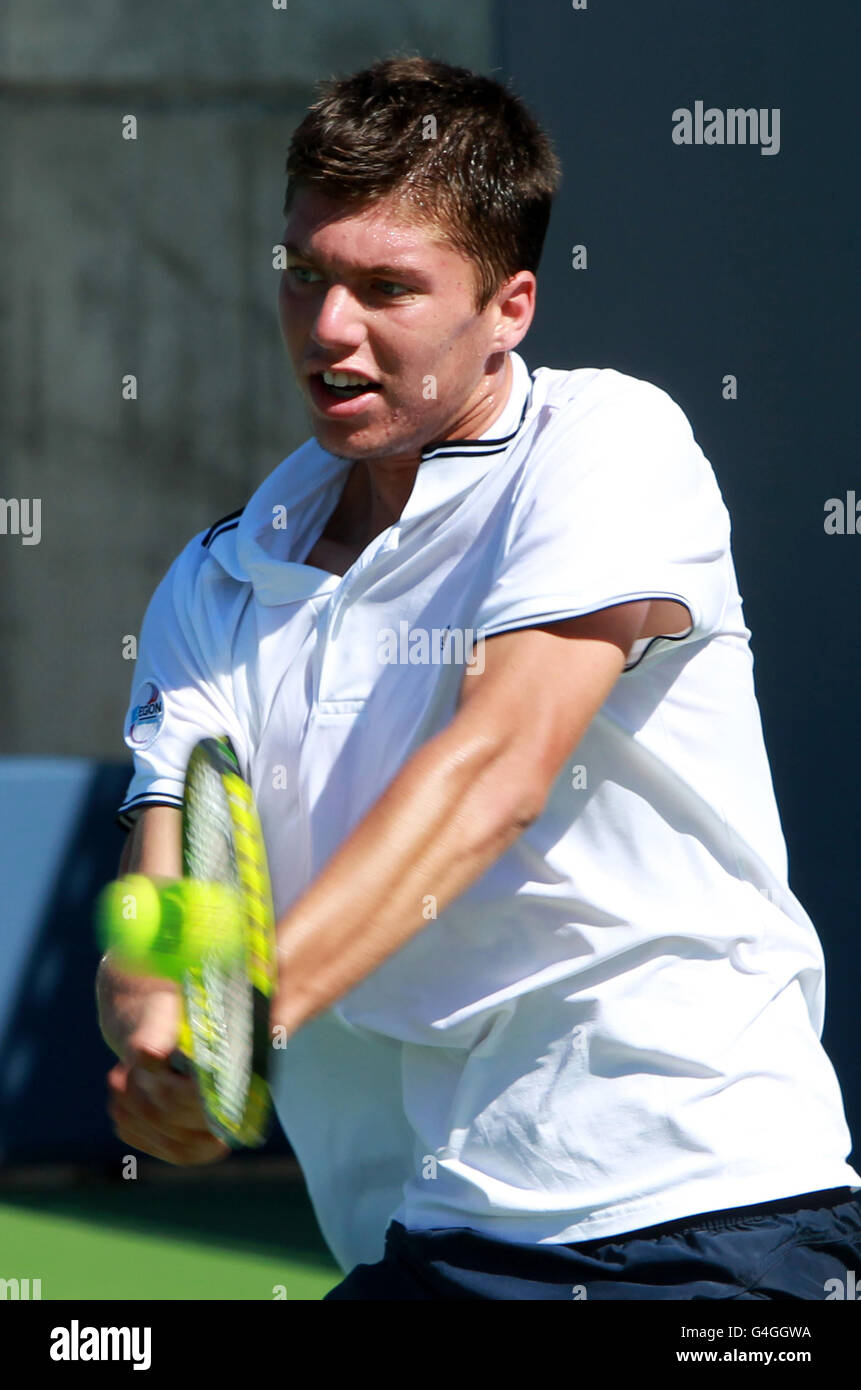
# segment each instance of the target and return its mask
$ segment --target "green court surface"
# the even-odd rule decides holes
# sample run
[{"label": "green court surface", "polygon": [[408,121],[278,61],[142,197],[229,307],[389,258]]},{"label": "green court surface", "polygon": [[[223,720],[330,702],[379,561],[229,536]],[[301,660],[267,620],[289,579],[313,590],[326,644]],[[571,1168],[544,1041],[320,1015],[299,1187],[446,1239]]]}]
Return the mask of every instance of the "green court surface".
[{"label": "green court surface", "polygon": [[42,1300],[184,1300],[319,1300],[342,1276],[325,1246],[301,1181],[240,1177],[215,1183],[186,1177],[176,1182],[136,1180],[86,1184],[78,1187],[0,1190],[0,1279],[41,1279]]}]

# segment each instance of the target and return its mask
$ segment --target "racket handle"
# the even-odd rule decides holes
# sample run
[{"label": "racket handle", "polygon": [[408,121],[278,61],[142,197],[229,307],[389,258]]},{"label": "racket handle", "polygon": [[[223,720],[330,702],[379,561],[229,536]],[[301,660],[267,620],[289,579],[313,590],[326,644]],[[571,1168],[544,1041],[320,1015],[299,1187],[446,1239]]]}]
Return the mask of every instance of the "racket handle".
[{"label": "racket handle", "polygon": [[193,1051],[193,1039],[188,1017],[188,1012],[185,998],[180,994],[180,1011],[179,1024],[176,1045],[169,1059],[170,1069],[176,1073],[189,1076],[194,1074]]},{"label": "racket handle", "polygon": [[169,1058],[169,1066],[170,1070],[177,1074],[185,1076],[191,1076],[194,1072],[194,1067],[192,1059],[176,1048]]}]

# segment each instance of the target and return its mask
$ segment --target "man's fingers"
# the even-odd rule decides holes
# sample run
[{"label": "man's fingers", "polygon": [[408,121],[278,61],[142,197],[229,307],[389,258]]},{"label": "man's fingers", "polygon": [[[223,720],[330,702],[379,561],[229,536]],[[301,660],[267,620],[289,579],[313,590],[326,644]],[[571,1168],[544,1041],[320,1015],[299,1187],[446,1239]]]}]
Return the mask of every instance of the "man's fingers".
[{"label": "man's fingers", "polygon": [[153,1155],[174,1163],[203,1161],[203,1155],[214,1157],[226,1151],[226,1146],[215,1136],[208,1131],[186,1131],[167,1130],[162,1126],[149,1124],[140,1114],[119,1110],[113,1116],[115,1130],[119,1138],[136,1146]]},{"label": "man's fingers", "polygon": [[166,1135],[142,1123],[123,1118],[115,1126],[116,1132],[121,1141],[144,1153],[177,1166],[188,1166],[211,1163],[224,1156],[230,1150],[223,1142],[207,1132],[180,1140]]},{"label": "man's fingers", "polygon": [[175,1164],[179,1162],[179,1148],[164,1136],[155,1134],[152,1130],[135,1124],[130,1120],[123,1119],[115,1122],[114,1126],[117,1137],[124,1143],[150,1156]]},{"label": "man's fingers", "polygon": [[134,1031],[127,1037],[123,1057],[108,1073],[109,1112],[119,1139],[144,1153],[174,1164],[210,1163],[230,1152],[229,1147],[209,1131],[205,1112],[194,1077],[177,1075],[170,1067],[170,1059],[176,1047],[180,1016],[179,993],[174,986],[155,987],[147,996],[146,1007]]},{"label": "man's fingers", "polygon": [[202,1128],[206,1123],[206,1113],[201,1099],[196,1080],[193,1076],[183,1076],[169,1071],[158,1077],[151,1095],[156,1103],[164,1107],[178,1123],[194,1127],[198,1122]]},{"label": "man's fingers", "polygon": [[195,1080],[172,1072],[164,1059],[151,1066],[117,1064],[108,1075],[109,1103],[108,1108],[118,1137],[125,1143],[151,1156],[175,1165],[188,1166],[212,1163],[230,1152],[229,1146],[210,1132]]},{"label": "man's fingers", "polygon": [[141,1095],[179,1126],[191,1128],[204,1128],[206,1124],[206,1115],[195,1078],[191,1076],[182,1076],[167,1068],[157,1073],[133,1068],[131,1075],[131,1087],[135,1095]]},{"label": "man's fingers", "polygon": [[191,1099],[166,1103],[163,1097],[148,1094],[132,1076],[125,1091],[114,1093],[109,1104],[111,1116],[120,1115],[134,1116],[155,1129],[160,1129],[167,1133],[175,1132],[180,1137],[186,1133],[204,1133],[208,1131],[205,1113],[196,1095]]},{"label": "man's fingers", "polygon": [[115,1094],[108,1107],[118,1138],[150,1155],[174,1164],[191,1164],[211,1162],[229,1152],[229,1147],[209,1131],[202,1116],[189,1121],[179,1121],[175,1115],[158,1106],[132,1083],[126,1092]]}]

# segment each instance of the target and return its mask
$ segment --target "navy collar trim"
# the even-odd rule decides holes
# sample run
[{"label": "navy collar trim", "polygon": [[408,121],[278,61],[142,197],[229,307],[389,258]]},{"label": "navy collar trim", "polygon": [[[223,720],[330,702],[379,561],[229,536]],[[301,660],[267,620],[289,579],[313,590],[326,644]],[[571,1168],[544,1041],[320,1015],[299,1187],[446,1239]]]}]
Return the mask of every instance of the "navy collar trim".
[{"label": "navy collar trim", "polygon": [[421,452],[422,461],[438,457],[470,457],[503,453],[520,432],[532,398],[532,382],[530,377],[530,388],[525,398],[519,421],[514,430],[507,435],[493,439],[484,438],[472,439],[461,439],[433,442],[424,446]]}]

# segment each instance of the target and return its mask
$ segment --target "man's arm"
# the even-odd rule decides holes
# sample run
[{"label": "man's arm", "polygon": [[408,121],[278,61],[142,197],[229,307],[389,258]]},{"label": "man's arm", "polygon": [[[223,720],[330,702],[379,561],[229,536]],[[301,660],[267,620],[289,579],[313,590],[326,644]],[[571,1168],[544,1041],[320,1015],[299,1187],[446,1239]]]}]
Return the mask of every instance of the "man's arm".
[{"label": "man's arm", "polygon": [[[135,1028],[145,1000],[156,993],[166,995],[166,1000],[176,996],[176,986],[169,982],[129,975],[119,969],[106,953],[97,972],[96,988],[100,1027],[106,1043],[121,1058],[124,1054],[128,1038]],[[138,873],[154,876],[178,877],[181,873],[180,810],[164,806],[152,806],[142,811],[126,839],[119,866],[119,874]],[[171,1009],[166,1001],[164,1010],[168,1024],[179,1016],[175,1007]]]},{"label": "man's arm", "polygon": [[[169,1059],[177,1041],[179,1017],[178,987],[170,981],[130,975],[120,970],[106,954],[99,967],[96,988],[100,1027],[106,1042],[120,1059],[108,1074],[109,1109],[118,1137],[133,1147],[171,1163],[183,1165],[208,1163],[229,1154],[229,1147],[210,1133],[194,1079],[171,1072]],[[143,809],[125,843],[119,873],[137,872],[153,876],[179,877],[181,870],[181,812],[173,807],[154,806]]]},{"label": "man's arm", "polygon": [[618,679],[634,641],[641,637],[688,627],[688,611],[679,605],[675,627],[668,627],[666,606],[645,601],[618,605],[584,617],[498,635],[484,643],[484,670],[464,675],[459,706],[452,722],[410,758],[378,801],[278,925],[279,984],[271,1024],[290,1033],[343,996],[427,924],[421,908],[431,894],[440,913],[498,859],[542,812],[550,788]]}]

